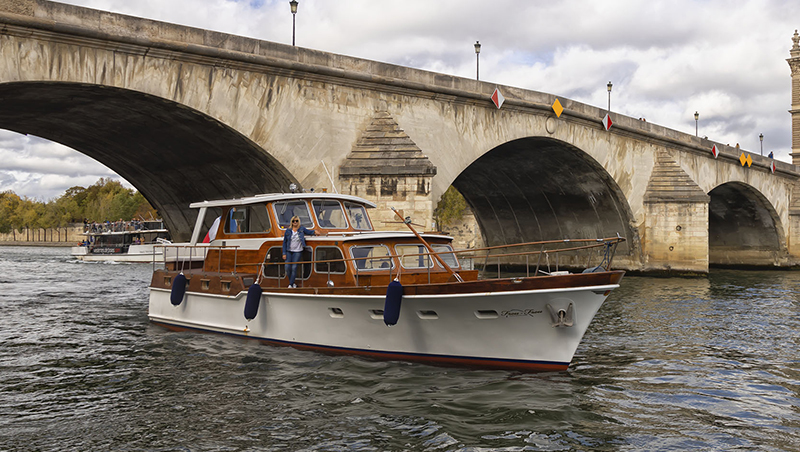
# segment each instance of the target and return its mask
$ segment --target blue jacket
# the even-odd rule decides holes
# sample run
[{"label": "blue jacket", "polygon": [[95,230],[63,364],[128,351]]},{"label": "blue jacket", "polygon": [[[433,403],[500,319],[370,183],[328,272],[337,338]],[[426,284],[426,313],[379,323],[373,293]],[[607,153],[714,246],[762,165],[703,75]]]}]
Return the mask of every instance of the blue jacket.
[{"label": "blue jacket", "polygon": [[[287,254],[291,239],[292,230],[291,228],[287,228],[284,235],[282,250],[282,255],[287,255]],[[304,249],[306,245],[305,240],[305,235],[315,235],[315,231],[308,229],[301,225],[298,229],[301,245]]]}]

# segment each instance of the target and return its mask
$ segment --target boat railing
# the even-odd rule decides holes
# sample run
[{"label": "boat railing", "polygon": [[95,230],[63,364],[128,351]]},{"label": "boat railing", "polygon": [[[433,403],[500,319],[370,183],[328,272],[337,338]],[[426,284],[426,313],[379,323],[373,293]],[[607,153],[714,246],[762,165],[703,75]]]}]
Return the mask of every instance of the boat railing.
[{"label": "boat railing", "polygon": [[[166,269],[169,263],[175,262],[175,269],[182,271],[192,267],[193,262],[204,259],[209,250],[219,250],[218,257],[218,264],[217,268],[221,268],[222,250],[234,249],[234,262],[237,261],[239,245],[210,245],[206,243],[191,244],[185,243],[170,243],[160,242],[153,246],[152,255],[153,272],[157,269]],[[174,251],[174,254],[170,253],[170,249]]]},{"label": "boat railing", "polygon": [[[327,274],[328,285],[332,285],[330,276],[347,272],[332,272],[331,267],[337,265],[346,269],[349,263],[354,270],[355,286],[361,286],[360,279],[365,276],[388,274],[390,280],[396,278],[402,282],[403,273],[427,273],[427,281],[431,284],[433,272],[442,271],[435,267],[433,256],[437,255],[456,272],[481,268],[479,279],[494,279],[519,276],[523,265],[526,277],[564,275],[563,268],[578,269],[583,268],[583,272],[610,271],[617,245],[626,239],[619,236],[606,238],[590,239],[569,239],[533,242],[470,249],[382,255],[319,260],[298,261],[298,282],[307,279],[305,265],[310,265],[315,273]],[[275,280],[278,287],[285,274],[280,271],[287,265],[284,261],[269,261],[267,254],[261,263],[236,263],[237,267],[260,265],[260,280]],[[410,259],[422,260],[424,266],[407,268],[401,263]],[[566,254],[572,254],[568,260],[561,257]],[[320,263],[327,271],[318,271]],[[267,269],[277,266],[274,272]],[[592,265],[592,261],[598,261],[597,265]],[[578,254],[585,254],[585,260]],[[483,261],[479,265],[474,261]],[[495,269],[496,273],[489,272]]]},{"label": "boat railing", "polygon": [[[329,286],[333,274],[347,274],[346,269],[352,266],[355,286],[360,286],[364,276],[383,275],[388,274],[390,280],[396,278],[402,282],[403,274],[417,274],[426,273],[428,284],[432,281],[432,273],[442,271],[434,265],[436,261],[446,263],[454,273],[480,268],[478,279],[497,279],[505,277],[518,277],[524,271],[526,277],[533,277],[564,274],[563,268],[584,268],[583,272],[606,271],[610,269],[617,245],[626,240],[618,235],[614,237],[593,239],[568,239],[532,242],[459,250],[446,250],[396,254],[391,252],[377,256],[343,257],[342,258],[298,261],[298,280],[302,284],[312,271],[319,274],[326,274]],[[153,256],[153,271],[159,264],[164,268],[174,261],[174,269],[181,271],[192,267],[192,263],[207,256],[208,251],[217,250],[217,269],[221,268],[223,251],[232,250],[234,254],[231,275],[236,275],[246,268],[259,273],[259,281],[275,280],[278,287],[285,276],[286,261],[272,260],[269,252],[258,262],[239,262],[239,245],[177,244],[162,244],[154,247]],[[422,263],[418,266],[404,266],[403,262],[415,261]],[[336,267],[344,269],[341,271],[331,271]],[[163,248],[163,252],[157,253],[156,248]],[[592,266],[592,262],[598,259],[599,263]],[[319,271],[321,265],[327,270]]]},{"label": "boat railing", "polygon": [[[609,270],[618,244],[627,240],[618,235],[614,237],[591,239],[569,239],[542,241],[486,247],[454,251],[461,261],[471,262],[471,267],[478,267],[481,271],[481,278],[488,279],[489,271],[496,270],[496,278],[501,278],[504,266],[508,273],[519,274],[522,267],[524,267],[526,276],[550,275],[563,273],[562,268],[576,269],[583,268],[583,272]],[[592,259],[601,259],[597,265],[592,265]],[[581,253],[585,255],[585,264],[582,258]],[[531,259],[535,259],[535,267]]]}]

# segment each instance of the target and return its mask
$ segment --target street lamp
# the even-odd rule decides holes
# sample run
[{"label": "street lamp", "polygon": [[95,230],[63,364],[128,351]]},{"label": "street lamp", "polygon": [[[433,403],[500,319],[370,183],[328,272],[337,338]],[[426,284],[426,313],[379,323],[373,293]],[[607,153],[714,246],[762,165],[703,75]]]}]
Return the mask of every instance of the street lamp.
[{"label": "street lamp", "polygon": [[694,113],[694,117],[696,122],[696,137],[699,136],[698,133],[698,128],[699,114],[697,111]]},{"label": "street lamp", "polygon": [[759,136],[761,149],[761,156],[763,156],[763,142],[764,136],[762,132]]},{"label": "street lamp", "polygon": [[296,0],[292,0],[289,2],[290,6],[291,12],[293,16],[293,28],[292,41],[292,45],[295,46],[295,21],[297,10],[298,5],[298,1]]},{"label": "street lamp", "polygon": [[476,80],[479,80],[479,57],[480,53],[481,45],[478,40],[474,45],[474,47],[476,55]]},{"label": "street lamp", "polygon": [[610,106],[611,98],[612,84],[610,80],[607,85],[608,97],[608,111],[610,114]]}]

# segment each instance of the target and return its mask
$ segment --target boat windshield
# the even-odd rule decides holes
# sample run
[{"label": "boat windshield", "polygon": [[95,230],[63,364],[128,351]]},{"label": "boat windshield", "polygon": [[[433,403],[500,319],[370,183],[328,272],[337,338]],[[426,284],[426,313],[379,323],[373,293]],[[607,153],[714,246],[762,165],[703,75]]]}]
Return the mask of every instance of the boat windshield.
[{"label": "boat windshield", "polygon": [[350,248],[351,255],[355,259],[356,265],[359,270],[382,270],[389,269],[394,267],[388,248],[384,245],[373,245],[369,246],[354,246]]},{"label": "boat windshield", "polygon": [[312,206],[320,227],[324,228],[343,229],[347,228],[347,224],[341,204],[335,200],[312,200]]},{"label": "boat windshield", "polygon": [[454,253],[452,253],[453,249],[450,245],[434,244],[430,246],[449,267],[454,269],[459,267],[459,263]]},{"label": "boat windshield", "polygon": [[426,247],[424,245],[416,244],[397,244],[395,248],[397,255],[400,256],[400,261],[403,268],[427,268],[432,267],[432,262]]},{"label": "boat windshield", "polygon": [[306,202],[302,200],[296,200],[292,201],[281,201],[273,202],[273,208],[281,228],[286,228],[291,226],[291,218],[298,215],[301,225],[309,228],[313,228],[314,224],[312,221]]},{"label": "boat windshield", "polygon": [[344,206],[351,225],[354,229],[361,230],[372,230],[372,227],[367,216],[365,208],[361,205],[349,202],[344,202]]},{"label": "boat windshield", "polygon": [[264,204],[255,204],[257,205],[235,207],[230,210],[225,225],[225,232],[229,234],[261,233],[270,231],[271,227],[270,221]]}]

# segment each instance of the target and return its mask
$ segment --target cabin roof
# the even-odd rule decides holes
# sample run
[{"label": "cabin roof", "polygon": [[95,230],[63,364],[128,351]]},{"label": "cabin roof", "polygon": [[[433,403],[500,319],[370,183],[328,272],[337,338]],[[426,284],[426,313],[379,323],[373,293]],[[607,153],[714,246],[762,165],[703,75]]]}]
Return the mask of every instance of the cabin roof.
[{"label": "cabin roof", "polygon": [[313,193],[282,193],[264,194],[247,197],[222,200],[206,201],[198,202],[190,204],[190,208],[215,207],[235,206],[287,200],[296,200],[301,199],[305,200],[322,199],[331,199],[354,202],[365,206],[369,208],[375,208],[377,204],[359,197],[343,194],[315,192]]},{"label": "cabin roof", "polygon": [[[366,231],[353,233],[345,232],[341,233],[341,241],[355,241],[378,240],[389,240],[393,239],[397,240],[408,239],[418,240],[412,232],[408,231]],[[445,235],[425,233],[419,233],[424,239],[438,239],[453,240],[453,238]],[[328,236],[318,236],[323,239],[326,238],[338,237],[340,234],[335,232],[328,232]],[[310,236],[305,240],[314,240],[315,236]]]},{"label": "cabin roof", "polygon": [[81,233],[82,235],[93,236],[99,236],[122,235],[136,235],[148,233],[166,233],[170,232],[166,229],[139,229],[141,230],[119,231],[114,231],[94,232],[88,231]]}]

